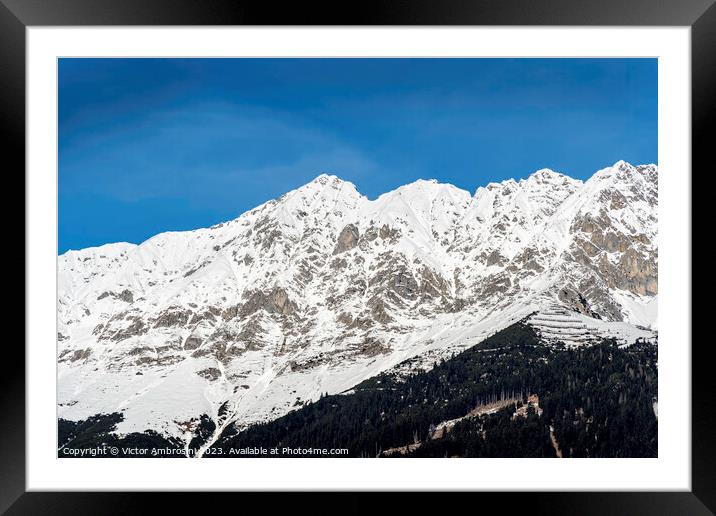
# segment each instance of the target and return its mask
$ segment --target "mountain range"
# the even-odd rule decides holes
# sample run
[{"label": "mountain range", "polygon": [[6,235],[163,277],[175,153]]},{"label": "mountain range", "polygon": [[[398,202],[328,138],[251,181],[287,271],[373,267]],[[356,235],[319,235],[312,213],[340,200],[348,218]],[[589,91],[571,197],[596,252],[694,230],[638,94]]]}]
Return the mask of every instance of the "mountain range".
[{"label": "mountain range", "polygon": [[361,382],[389,370],[403,374],[431,368],[440,359],[473,346],[519,320],[532,325],[545,339],[580,347],[607,335],[628,346],[637,340],[657,340],[658,255],[658,168],[654,165],[633,166],[620,160],[583,182],[545,168],[524,179],[490,183],[472,194],[449,184],[420,180],[369,200],[351,183],[325,173],[307,184],[225,223],[194,231],[162,233],[140,244],[118,243],[68,252],[58,257],[58,417],[75,421],[97,414],[122,413],[117,433],[153,431],[188,443],[196,436],[203,415],[213,420],[215,438],[231,426],[238,430],[277,418],[324,395],[346,392]]}]

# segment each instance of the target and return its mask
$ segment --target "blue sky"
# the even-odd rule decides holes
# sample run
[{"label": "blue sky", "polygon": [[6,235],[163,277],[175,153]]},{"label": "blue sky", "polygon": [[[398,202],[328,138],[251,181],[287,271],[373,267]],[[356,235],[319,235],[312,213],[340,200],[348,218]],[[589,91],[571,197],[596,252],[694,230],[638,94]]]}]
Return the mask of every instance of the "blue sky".
[{"label": "blue sky", "polygon": [[657,163],[657,61],[653,59],[61,59],[59,63],[59,252],[118,241],[138,243],[162,231],[195,229],[231,219],[253,207],[301,185],[325,171],[353,182],[369,199],[413,180],[434,178],[471,191],[491,181],[524,177],[545,166],[581,179],[621,159],[634,163]]}]

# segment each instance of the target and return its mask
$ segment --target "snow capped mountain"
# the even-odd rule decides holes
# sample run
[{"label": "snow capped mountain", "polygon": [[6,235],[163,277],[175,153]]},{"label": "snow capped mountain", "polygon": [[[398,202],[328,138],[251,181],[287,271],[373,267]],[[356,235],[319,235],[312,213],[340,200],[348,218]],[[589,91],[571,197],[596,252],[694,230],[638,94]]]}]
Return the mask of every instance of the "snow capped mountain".
[{"label": "snow capped mountain", "polygon": [[231,221],[195,231],[162,233],[139,245],[120,243],[64,253],[58,260],[58,361],[59,417],[75,420],[99,413],[123,412],[118,432],[153,430],[189,441],[203,413],[215,420],[217,436],[230,423],[242,427],[279,416],[324,393],[343,392],[368,377],[394,367],[427,367],[435,358],[473,345],[503,327],[537,312],[533,324],[558,337],[561,326],[629,340],[652,337],[657,326],[657,166],[633,166],[621,161],[582,182],[544,168],[521,181],[509,180],[478,188],[474,195],[448,184],[419,180],[369,201],[353,184],[325,174],[300,188],[256,208]]}]

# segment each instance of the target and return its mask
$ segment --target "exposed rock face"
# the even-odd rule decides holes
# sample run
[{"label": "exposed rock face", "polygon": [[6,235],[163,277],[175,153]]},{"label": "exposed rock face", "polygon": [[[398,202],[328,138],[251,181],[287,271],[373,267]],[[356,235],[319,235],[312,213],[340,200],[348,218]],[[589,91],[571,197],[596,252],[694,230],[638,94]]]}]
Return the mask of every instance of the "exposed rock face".
[{"label": "exposed rock face", "polygon": [[352,184],[325,175],[300,188],[225,223],[197,231],[160,234],[140,245],[116,244],[66,253],[59,258],[58,344],[60,416],[73,419],[118,409],[126,415],[119,432],[154,430],[183,439],[185,435],[175,421],[189,421],[203,414],[230,419],[240,425],[271,419],[326,392],[339,392],[408,358],[416,367],[478,342],[492,332],[551,303],[604,322],[624,321],[645,326],[655,325],[658,263],[657,244],[657,168],[618,163],[584,182],[544,169],[520,181],[510,180],[478,188],[474,195],[449,185],[419,180],[371,201],[360,195]]},{"label": "exposed rock face", "polygon": [[288,296],[286,290],[280,287],[273,287],[269,292],[257,291],[249,293],[247,301],[241,308],[239,313],[242,317],[246,317],[262,309],[270,313],[275,313],[283,315],[288,315],[292,313],[296,310],[296,304],[291,301]]},{"label": "exposed rock face", "polygon": [[158,315],[154,320],[154,327],[173,327],[186,325],[193,315],[190,310],[184,310],[178,307],[171,307]]},{"label": "exposed rock face", "polygon": [[197,372],[197,375],[210,381],[215,381],[221,377],[221,371],[216,368],[207,368]]},{"label": "exposed rock face", "polygon": [[357,227],[353,224],[348,224],[343,229],[338,236],[337,242],[333,254],[338,254],[344,252],[353,248],[357,245],[359,237],[359,232]]},{"label": "exposed rock face", "polygon": [[185,350],[193,350],[198,348],[201,344],[202,340],[198,337],[191,335],[186,340],[183,346]]},{"label": "exposed rock face", "polygon": [[131,290],[126,289],[119,293],[105,291],[98,296],[97,299],[98,301],[108,297],[111,297],[115,299],[118,299],[127,303],[133,303],[133,294]]},{"label": "exposed rock face", "polygon": [[[589,218],[574,221],[572,232],[582,232],[575,240],[571,251],[574,259],[586,266],[596,265],[596,270],[609,288],[629,291],[639,295],[654,295],[658,293],[657,280],[657,258],[651,247],[652,243],[643,235],[630,235],[622,233],[610,226],[609,215],[605,213],[596,221]],[[615,262],[610,255],[618,257]]]},{"label": "exposed rock face", "polygon": [[58,357],[58,362],[75,362],[89,358],[92,353],[92,350],[88,348],[89,349],[73,350],[75,351],[67,350],[63,350]]}]

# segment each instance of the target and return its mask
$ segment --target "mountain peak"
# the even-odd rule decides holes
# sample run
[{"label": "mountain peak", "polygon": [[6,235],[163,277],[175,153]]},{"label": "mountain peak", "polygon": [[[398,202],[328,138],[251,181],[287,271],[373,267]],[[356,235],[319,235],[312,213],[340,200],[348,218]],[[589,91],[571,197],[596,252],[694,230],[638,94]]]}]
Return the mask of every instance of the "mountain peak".
[{"label": "mountain peak", "polygon": [[519,184],[523,188],[527,190],[535,190],[539,191],[548,190],[562,190],[570,192],[582,185],[582,181],[566,175],[548,168],[544,168],[534,172],[526,179],[522,179]]},{"label": "mountain peak", "polygon": [[307,184],[317,184],[322,185],[344,183],[344,181],[335,175],[325,173],[321,173],[311,181]]},{"label": "mountain peak", "polygon": [[547,182],[557,180],[561,180],[569,176],[567,176],[561,173],[548,168],[542,168],[532,173],[528,178],[528,180],[535,180],[539,182]]},{"label": "mountain peak", "polygon": [[643,170],[644,167],[655,167],[655,165],[634,165],[624,160],[619,160],[611,166],[601,170],[596,173],[598,174],[604,172],[629,173]]},{"label": "mountain peak", "polygon": [[405,184],[399,187],[395,190],[396,192],[417,191],[428,189],[437,188],[458,188],[449,183],[442,183],[435,179],[425,179],[421,178],[409,183]]},{"label": "mountain peak", "polygon": [[421,178],[409,183],[402,185],[395,189],[380,195],[379,198],[390,198],[396,195],[403,196],[417,196],[428,195],[428,197],[445,193],[452,193],[456,195],[469,195],[469,193],[450,183],[445,183],[441,182],[436,179],[423,179]]},{"label": "mountain peak", "polygon": [[432,178],[428,179],[420,178],[410,184],[424,185],[431,184],[438,184],[438,183],[437,179]]},{"label": "mountain peak", "polygon": [[322,173],[312,180],[296,189],[299,192],[317,192],[325,190],[339,190],[349,192],[353,192],[358,195],[360,195],[353,183],[344,180],[333,174]]},{"label": "mountain peak", "polygon": [[631,173],[636,171],[636,167],[623,160],[619,160],[612,165],[599,170],[591,177],[597,181],[614,180],[618,178],[625,178]]},{"label": "mountain peak", "polygon": [[478,187],[477,192],[484,188],[491,191],[493,190],[500,189],[514,185],[518,184],[513,178],[509,178],[500,182],[489,182],[486,186],[482,187]]},{"label": "mountain peak", "polygon": [[285,194],[280,199],[277,207],[280,219],[289,225],[293,223],[292,214],[296,212],[311,210],[323,210],[323,212],[334,211],[338,205],[346,204],[352,206],[364,199],[353,183],[345,181],[334,175],[322,173],[311,181]]},{"label": "mountain peak", "polygon": [[658,166],[652,163],[646,164],[633,165],[630,163],[623,160],[618,160],[615,164],[608,168],[603,170],[608,172],[611,171],[621,172],[623,174],[627,174],[631,173],[638,172],[642,174],[650,174],[658,172]]}]

